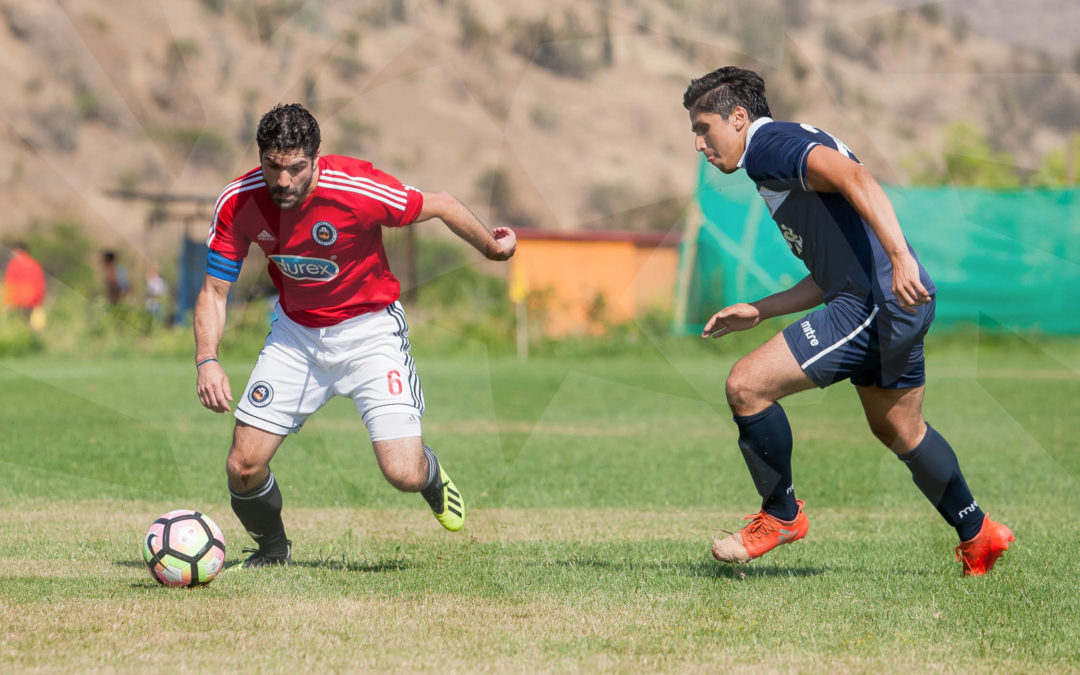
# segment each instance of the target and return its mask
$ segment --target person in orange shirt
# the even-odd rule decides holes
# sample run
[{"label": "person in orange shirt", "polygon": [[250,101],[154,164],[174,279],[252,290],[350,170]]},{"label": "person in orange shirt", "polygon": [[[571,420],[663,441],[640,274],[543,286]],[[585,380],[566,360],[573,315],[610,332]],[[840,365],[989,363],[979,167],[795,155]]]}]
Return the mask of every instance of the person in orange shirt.
[{"label": "person in orange shirt", "polygon": [[28,254],[25,244],[17,241],[12,247],[13,254],[5,268],[3,279],[3,304],[5,308],[14,309],[20,312],[29,319],[31,313],[42,305],[46,294],[46,281],[42,266]]}]

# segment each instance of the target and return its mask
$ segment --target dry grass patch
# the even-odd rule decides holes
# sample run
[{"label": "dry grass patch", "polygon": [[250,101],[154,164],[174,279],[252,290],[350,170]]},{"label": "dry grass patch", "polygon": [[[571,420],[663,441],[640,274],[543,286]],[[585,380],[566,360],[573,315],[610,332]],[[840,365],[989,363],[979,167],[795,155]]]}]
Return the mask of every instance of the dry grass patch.
[{"label": "dry grass patch", "polygon": [[[809,539],[736,571],[714,563],[706,552],[711,525],[738,525],[741,512],[686,509],[482,509],[471,511],[466,532],[446,534],[423,509],[293,508],[285,512],[297,549],[293,566],[255,572],[231,568],[208,587],[166,590],[152,582],[138,556],[139,539],[151,519],[168,508],[162,502],[101,500],[62,502],[38,498],[0,503],[0,553],[7,563],[0,577],[0,671],[175,670],[270,670],[359,671],[391,669],[469,671],[573,670],[682,672],[690,669],[883,671],[1014,668],[1033,663],[1067,665],[1060,629],[1044,644],[1018,639],[1033,623],[1028,617],[971,622],[1021,593],[1064,607],[1055,586],[1022,571],[1032,555],[1024,541],[991,580],[962,580],[949,557],[946,538],[925,534],[933,514],[922,520],[888,509],[817,509]],[[224,503],[210,506],[226,529],[231,563],[245,538]]]},{"label": "dry grass patch", "polygon": [[391,669],[471,672],[557,670],[614,671],[641,670],[673,672],[700,667],[746,672],[835,669],[846,671],[882,670],[893,673],[913,667],[947,668],[946,655],[925,653],[886,660],[871,654],[836,657],[803,648],[772,653],[767,659],[724,636],[729,632],[722,613],[710,613],[707,606],[684,597],[677,605],[659,605],[648,593],[621,600],[620,604],[552,598],[476,602],[475,598],[437,596],[418,599],[363,597],[314,602],[293,596],[267,597],[255,590],[249,597],[221,599],[204,593],[180,591],[141,597],[138,601],[66,600],[31,609],[0,604],[0,615],[5,625],[0,662],[26,669],[61,671],[166,669],[170,671],[268,671],[311,669],[349,672]]}]

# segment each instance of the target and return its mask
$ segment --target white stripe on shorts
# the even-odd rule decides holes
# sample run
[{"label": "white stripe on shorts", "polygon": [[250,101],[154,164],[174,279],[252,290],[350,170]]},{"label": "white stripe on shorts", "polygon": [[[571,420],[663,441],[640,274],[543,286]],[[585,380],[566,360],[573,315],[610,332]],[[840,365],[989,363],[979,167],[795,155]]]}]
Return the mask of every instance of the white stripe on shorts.
[{"label": "white stripe on shorts", "polygon": [[411,345],[407,335],[408,327],[404,312],[399,303],[395,301],[386,308],[387,313],[396,320],[399,330],[394,334],[402,340],[402,351],[405,355],[406,359],[407,379],[414,405],[422,414],[424,410],[424,405],[420,383],[415,371],[415,362],[410,352]]},{"label": "white stripe on shorts", "polygon": [[875,304],[869,317],[858,327],[846,336],[815,355],[800,365],[800,368],[804,370],[822,357],[851,340],[859,333],[868,327],[878,312],[880,308]]}]

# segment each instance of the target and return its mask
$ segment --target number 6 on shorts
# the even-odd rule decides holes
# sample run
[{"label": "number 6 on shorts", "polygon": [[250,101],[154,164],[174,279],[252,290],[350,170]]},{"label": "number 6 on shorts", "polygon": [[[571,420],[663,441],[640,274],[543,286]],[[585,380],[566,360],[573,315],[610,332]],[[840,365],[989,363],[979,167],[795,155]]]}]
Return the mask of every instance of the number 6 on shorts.
[{"label": "number 6 on shorts", "polygon": [[396,370],[392,370],[387,373],[388,389],[389,393],[394,396],[400,395],[402,393],[403,389],[400,377],[400,372]]}]

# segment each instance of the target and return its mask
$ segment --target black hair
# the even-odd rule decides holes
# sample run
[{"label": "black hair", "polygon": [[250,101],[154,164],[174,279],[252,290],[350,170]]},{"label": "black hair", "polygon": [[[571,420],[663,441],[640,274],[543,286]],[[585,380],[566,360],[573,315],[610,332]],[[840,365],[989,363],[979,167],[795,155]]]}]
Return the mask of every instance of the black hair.
[{"label": "black hair", "polygon": [[115,262],[116,257],[116,253],[111,250],[106,250],[102,252],[102,257],[103,261],[110,264]]},{"label": "black hair", "polygon": [[290,103],[276,106],[262,116],[258,125],[256,136],[260,157],[268,150],[290,151],[301,150],[308,158],[313,158],[320,148],[321,137],[318,123],[309,111],[298,103]]},{"label": "black hair", "polygon": [[764,80],[756,72],[728,65],[691,81],[684,94],[683,105],[688,111],[717,113],[726,119],[737,105],[747,110],[751,121],[763,117],[772,117],[766,97]]}]

